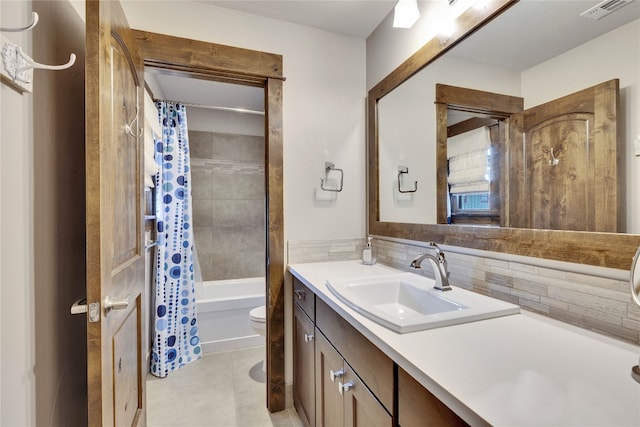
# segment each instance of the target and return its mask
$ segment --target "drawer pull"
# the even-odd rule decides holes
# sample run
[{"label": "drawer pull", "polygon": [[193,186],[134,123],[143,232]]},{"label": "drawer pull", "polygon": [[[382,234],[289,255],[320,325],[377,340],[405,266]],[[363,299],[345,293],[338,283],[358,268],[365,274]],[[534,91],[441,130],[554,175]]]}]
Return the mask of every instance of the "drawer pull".
[{"label": "drawer pull", "polygon": [[344,374],[344,369],[341,369],[336,371],[330,370],[330,378],[332,382],[335,382],[335,379],[343,376]]},{"label": "drawer pull", "polygon": [[305,292],[302,290],[295,290],[294,293],[297,299],[300,300],[305,300],[306,298],[306,292]]},{"label": "drawer pull", "polygon": [[350,390],[352,387],[353,389],[354,383],[351,381],[348,382],[343,384],[342,382],[338,382],[338,388],[341,395],[345,392]]},{"label": "drawer pull", "polygon": [[304,341],[308,343],[314,340],[314,334],[304,334]]}]

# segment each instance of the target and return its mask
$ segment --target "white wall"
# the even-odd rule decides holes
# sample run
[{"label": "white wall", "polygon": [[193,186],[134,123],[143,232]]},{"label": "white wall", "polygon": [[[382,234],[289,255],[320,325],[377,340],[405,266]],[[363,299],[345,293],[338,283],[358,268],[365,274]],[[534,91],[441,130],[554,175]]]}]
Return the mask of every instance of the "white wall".
[{"label": "white wall", "polygon": [[[0,87],[0,308],[0,402],[0,425],[5,426],[35,425],[35,378],[34,374],[35,352],[34,333],[33,228],[33,183],[32,179],[33,159],[32,107],[31,94],[21,95],[3,83]],[[31,2],[26,1],[0,1],[1,27],[19,27],[31,21]],[[6,38],[23,47],[25,52],[31,53],[31,35],[26,33],[2,33]]]},{"label": "white wall", "polygon": [[[142,1],[124,1],[123,6],[132,28],[279,54],[283,55],[284,82],[284,203],[285,239],[307,239],[361,237],[365,232],[365,62],[365,41],[288,23],[194,2]],[[314,189],[319,187],[326,159],[345,171],[344,189],[333,203],[317,203],[314,199]]]}]

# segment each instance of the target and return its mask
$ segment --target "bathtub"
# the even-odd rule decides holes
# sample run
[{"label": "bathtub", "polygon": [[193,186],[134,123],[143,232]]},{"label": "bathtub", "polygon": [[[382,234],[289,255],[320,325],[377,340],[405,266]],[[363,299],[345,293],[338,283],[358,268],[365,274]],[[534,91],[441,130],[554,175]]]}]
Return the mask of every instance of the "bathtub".
[{"label": "bathtub", "polygon": [[196,302],[201,346],[204,353],[264,345],[264,338],[254,332],[250,325],[249,312],[252,308],[265,304],[265,281],[263,277],[253,278],[210,281],[196,284]]}]

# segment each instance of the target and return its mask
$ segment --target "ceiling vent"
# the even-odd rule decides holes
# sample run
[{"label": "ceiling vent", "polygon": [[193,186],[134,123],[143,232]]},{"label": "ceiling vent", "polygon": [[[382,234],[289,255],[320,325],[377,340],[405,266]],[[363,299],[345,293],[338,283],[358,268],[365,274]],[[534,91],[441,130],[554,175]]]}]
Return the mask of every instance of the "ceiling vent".
[{"label": "ceiling vent", "polygon": [[633,1],[634,0],[605,0],[584,12],[579,15],[594,20],[598,20],[618,9]]}]

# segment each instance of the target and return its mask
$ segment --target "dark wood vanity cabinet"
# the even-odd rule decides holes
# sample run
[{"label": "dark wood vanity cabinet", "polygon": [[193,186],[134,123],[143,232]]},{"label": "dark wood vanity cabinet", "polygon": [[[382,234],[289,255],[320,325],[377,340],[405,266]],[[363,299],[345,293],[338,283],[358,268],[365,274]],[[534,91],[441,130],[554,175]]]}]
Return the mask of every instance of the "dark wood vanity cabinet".
[{"label": "dark wood vanity cabinet", "polygon": [[343,424],[344,414],[344,405],[343,394],[339,392],[338,388],[344,380],[344,361],[342,357],[322,334],[318,332],[316,344],[316,426],[339,426]]},{"label": "dark wood vanity cabinet", "polygon": [[294,277],[293,282],[293,379],[294,405],[304,425],[322,427],[379,427],[463,426],[467,424],[407,373],[396,365],[390,358],[310,290]]},{"label": "dark wood vanity cabinet", "polygon": [[293,282],[293,377],[294,405],[302,421],[307,426],[344,427],[359,426],[365,427],[393,426],[391,413],[393,409],[394,366],[392,361],[334,311],[294,277]]},{"label": "dark wood vanity cabinet", "polygon": [[320,331],[317,329],[316,344],[316,426],[330,427],[334,426],[355,427],[388,427],[393,425],[392,417],[385,409],[347,362]]},{"label": "dark wood vanity cabinet", "polygon": [[314,314],[315,310],[314,301],[315,295],[307,289],[298,288],[307,294],[294,292],[293,317],[293,391],[294,405],[304,426],[315,426],[315,335]]},{"label": "dark wood vanity cabinet", "polygon": [[459,427],[468,426],[468,424],[452,411],[419,383],[410,375],[401,368],[398,368],[398,424],[402,427],[436,426]]},{"label": "dark wood vanity cabinet", "polygon": [[389,413],[393,412],[394,389],[394,362],[386,355],[325,303],[319,298],[316,303],[316,326],[353,369]]}]

